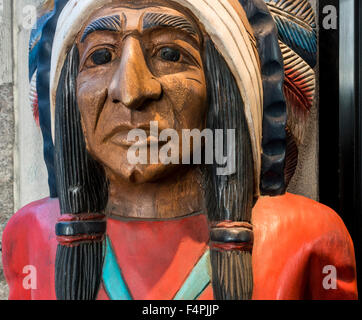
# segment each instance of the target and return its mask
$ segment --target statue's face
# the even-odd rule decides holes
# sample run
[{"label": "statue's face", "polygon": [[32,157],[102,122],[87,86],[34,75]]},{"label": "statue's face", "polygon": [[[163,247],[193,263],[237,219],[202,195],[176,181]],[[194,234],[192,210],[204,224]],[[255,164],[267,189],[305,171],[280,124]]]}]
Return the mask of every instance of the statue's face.
[{"label": "statue's face", "polygon": [[156,5],[145,5],[136,1],[124,6],[116,2],[94,13],[84,26],[77,40],[80,56],[80,67],[77,82],[77,96],[87,148],[90,154],[114,174],[123,179],[139,183],[155,180],[174,170],[174,166],[161,164],[145,165],[131,165],[127,159],[127,153],[132,143],[126,141],[130,130],[139,128],[145,130],[149,135],[150,121],[158,121],[159,131],[170,128],[176,130],[181,138],[181,129],[203,129],[205,125],[207,92],[202,59],[201,60],[202,41],[198,27],[191,16],[174,8]]}]

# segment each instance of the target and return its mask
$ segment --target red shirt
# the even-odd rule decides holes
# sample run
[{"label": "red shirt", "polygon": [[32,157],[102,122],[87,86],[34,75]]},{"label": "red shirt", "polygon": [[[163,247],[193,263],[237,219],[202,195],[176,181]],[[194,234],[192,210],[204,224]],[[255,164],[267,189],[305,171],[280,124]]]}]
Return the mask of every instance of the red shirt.
[{"label": "red shirt", "polygon": [[[254,282],[253,299],[357,299],[356,267],[353,244],[348,232],[341,219],[334,211],[323,205],[307,198],[290,194],[278,197],[261,197],[253,210],[254,242],[252,258]],[[190,272],[207,248],[209,234],[206,215],[198,215],[185,218],[162,221],[127,221],[107,219],[107,234],[111,240],[117,261],[134,299],[171,299],[180,288]],[[54,276],[56,248],[55,225],[60,214],[58,200],[47,198],[30,204],[17,212],[10,220],[3,233],[3,263],[5,276],[10,288],[9,299],[55,299]],[[25,289],[23,283],[30,270],[23,268],[30,265],[36,268],[36,289]],[[328,266],[335,268],[337,279],[337,289],[325,288],[325,279],[329,273],[323,273]],[[211,284],[201,295],[199,299],[213,299]],[[108,299],[102,286],[97,299]]]}]

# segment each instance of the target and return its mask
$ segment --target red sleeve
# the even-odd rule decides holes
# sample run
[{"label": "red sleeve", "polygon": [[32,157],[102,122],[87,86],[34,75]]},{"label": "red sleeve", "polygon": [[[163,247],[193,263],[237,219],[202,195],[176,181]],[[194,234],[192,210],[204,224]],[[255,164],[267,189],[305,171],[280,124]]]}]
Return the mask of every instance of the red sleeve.
[{"label": "red sleeve", "polygon": [[47,198],[28,205],[20,210],[11,218],[6,227],[3,234],[2,245],[2,254],[4,274],[10,290],[9,295],[9,300],[44,300],[55,299],[54,278],[54,267],[57,243],[54,228],[56,220],[59,215],[59,205],[57,200]]},{"label": "red sleeve", "polygon": [[[327,300],[357,299],[356,263],[353,244],[350,236],[341,218],[331,209],[319,203],[301,196],[288,194],[278,197],[261,197],[253,210],[254,237],[253,258],[253,266],[254,286],[253,299],[260,300],[306,300],[310,299]],[[336,285],[332,282],[335,275]]]},{"label": "red sleeve", "polygon": [[9,221],[4,231],[2,239],[2,258],[5,277],[9,287],[9,300],[31,300],[31,291],[24,288],[23,283],[24,277],[27,275],[23,273],[24,267],[28,265],[29,258],[28,241],[28,226],[33,225],[32,221],[32,217],[27,208],[27,206],[17,212]]},{"label": "red sleeve", "polygon": [[344,224],[339,216],[332,210],[328,208],[328,215],[323,215],[323,226],[328,231],[324,233],[314,242],[310,255],[308,269],[310,276],[307,286],[307,294],[306,298],[317,300],[351,300],[358,299],[357,286],[356,266],[354,248],[352,240]]}]

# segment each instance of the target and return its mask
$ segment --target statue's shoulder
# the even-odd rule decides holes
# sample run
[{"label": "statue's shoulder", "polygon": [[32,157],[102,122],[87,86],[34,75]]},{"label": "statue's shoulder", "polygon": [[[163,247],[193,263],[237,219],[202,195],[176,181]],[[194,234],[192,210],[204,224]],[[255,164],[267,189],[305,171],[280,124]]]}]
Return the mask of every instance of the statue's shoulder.
[{"label": "statue's shoulder", "polygon": [[332,209],[318,202],[302,196],[287,193],[286,195],[275,197],[262,197],[257,203],[253,212],[254,235],[259,239],[265,239],[265,242],[270,242],[281,243],[293,250],[297,251],[308,242],[310,251],[336,256],[334,249],[340,252],[351,261],[354,261],[354,246],[350,235],[341,217]]},{"label": "statue's shoulder", "polygon": [[311,233],[319,234],[331,231],[349,235],[343,221],[335,211],[328,207],[318,202],[303,196],[287,193],[285,195],[274,197],[261,197],[254,208],[253,215],[254,222],[258,225],[264,225],[273,223],[275,226],[280,225],[287,226],[291,229],[297,229],[304,228],[305,231],[309,229]]},{"label": "statue's shoulder", "polygon": [[59,202],[58,199],[45,198],[31,203],[25,206],[15,213],[8,222],[4,231],[4,235],[7,235],[12,238],[22,238],[32,236],[37,233],[48,233],[54,230],[55,223],[60,214]]},{"label": "statue's shoulder", "polygon": [[[10,290],[9,299],[29,299],[34,298],[34,292],[39,295],[39,298],[49,296],[48,289],[41,288],[44,286],[50,287],[51,279],[53,271],[52,271],[57,243],[55,233],[55,225],[60,213],[58,199],[53,199],[47,198],[29,204],[21,209],[13,215],[7,224],[4,230],[2,240],[2,257],[4,272]],[[36,268],[38,280],[37,290],[24,290],[23,281],[28,271],[30,270],[28,266]]]},{"label": "statue's shoulder", "polygon": [[[260,197],[253,211],[254,238],[253,257],[253,269],[256,286],[254,292],[256,298],[301,299],[353,299],[357,298],[356,273],[356,267],[353,242],[343,221],[336,212],[327,206],[305,197],[291,194],[275,197]],[[324,280],[331,265],[336,271],[336,276],[338,290],[326,290],[324,286]]]}]

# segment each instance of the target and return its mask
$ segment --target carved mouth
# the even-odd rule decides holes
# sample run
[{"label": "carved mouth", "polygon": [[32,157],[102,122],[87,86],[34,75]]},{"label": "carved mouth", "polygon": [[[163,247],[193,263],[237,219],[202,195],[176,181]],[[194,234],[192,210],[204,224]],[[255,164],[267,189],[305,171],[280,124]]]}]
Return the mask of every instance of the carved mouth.
[{"label": "carved mouth", "polygon": [[139,129],[144,130],[149,136],[150,129],[149,125],[148,127],[143,125],[134,127],[133,126],[125,125],[119,125],[114,128],[108,133],[105,136],[103,140],[103,142],[107,141],[107,140],[111,139],[115,136],[119,136],[120,137],[124,136],[124,140],[127,140],[128,133],[133,130],[135,129]]},{"label": "carved mouth", "polygon": [[[108,140],[117,145],[125,147],[137,146],[138,147],[149,146],[152,144],[158,144],[160,147],[168,142],[160,141],[159,142],[158,137],[150,136],[150,125],[142,125],[135,127],[131,127],[127,125],[121,125],[123,126],[118,126],[112,130],[109,134],[107,134],[103,141],[107,141]],[[134,141],[129,141],[128,136],[129,132],[136,129],[144,131],[147,138],[142,140]],[[161,131],[163,130],[158,130]]]},{"label": "carved mouth", "polygon": [[157,137],[147,135],[147,139],[140,140],[136,141],[129,141],[128,139],[128,135],[129,131],[119,131],[111,137],[110,141],[117,145],[123,146],[126,147],[136,146],[140,148],[146,146],[150,146],[152,142],[161,145],[165,144],[166,143],[162,141],[158,141]]}]

